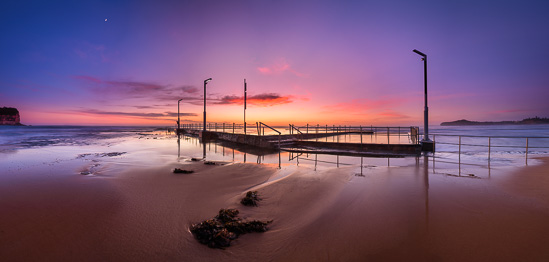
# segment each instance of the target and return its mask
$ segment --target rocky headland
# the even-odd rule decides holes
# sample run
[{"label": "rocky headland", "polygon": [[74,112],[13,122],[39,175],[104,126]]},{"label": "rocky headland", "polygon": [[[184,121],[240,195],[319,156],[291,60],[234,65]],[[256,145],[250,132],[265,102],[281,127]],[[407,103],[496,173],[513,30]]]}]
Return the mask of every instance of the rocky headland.
[{"label": "rocky headland", "polygon": [[533,118],[526,118],[522,120],[518,121],[473,121],[465,120],[465,119],[449,122],[443,122],[442,121],[441,126],[461,126],[484,125],[519,125],[542,124],[549,124],[549,118],[543,118],[535,117]]},{"label": "rocky headland", "polygon": [[19,111],[15,108],[5,107],[1,107],[0,110],[0,125],[22,125],[20,122],[20,116]]}]

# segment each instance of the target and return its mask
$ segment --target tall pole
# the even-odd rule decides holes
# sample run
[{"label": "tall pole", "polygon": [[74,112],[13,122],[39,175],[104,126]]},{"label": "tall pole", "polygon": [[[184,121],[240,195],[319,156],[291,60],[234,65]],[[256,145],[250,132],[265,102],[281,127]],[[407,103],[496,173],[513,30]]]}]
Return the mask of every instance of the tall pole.
[{"label": "tall pole", "polygon": [[246,79],[244,79],[244,133],[246,136],[246,113],[247,103],[246,105],[247,101],[247,86]]},{"label": "tall pole", "polygon": [[204,80],[204,104],[203,121],[203,130],[205,133],[206,129],[206,86],[208,82],[212,80],[212,78],[207,78],[209,79]]},{"label": "tall pole", "polygon": [[180,101],[182,101],[182,99],[179,99],[178,102],[178,118],[177,122],[178,126],[178,129],[176,133],[179,134],[180,126]]},{"label": "tall pole", "polygon": [[424,61],[424,127],[425,133],[424,137],[422,141],[430,141],[429,137],[428,126],[428,109],[427,88],[427,55],[415,49],[412,51],[422,56],[422,60]]}]

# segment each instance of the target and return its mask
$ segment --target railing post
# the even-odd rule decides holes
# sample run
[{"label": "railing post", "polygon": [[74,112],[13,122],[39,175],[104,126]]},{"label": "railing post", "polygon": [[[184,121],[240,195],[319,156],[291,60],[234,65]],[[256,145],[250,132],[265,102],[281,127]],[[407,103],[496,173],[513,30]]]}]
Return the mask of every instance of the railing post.
[{"label": "railing post", "polygon": [[363,138],[362,133],[362,129],[361,124],[359,128],[360,128],[360,140],[361,146],[362,148]]},{"label": "railing post", "polygon": [[489,137],[489,141],[488,148],[489,146],[488,150],[489,148],[488,156],[488,160],[490,163],[491,151],[491,137]]},{"label": "railing post", "polygon": [[528,159],[528,155],[529,143],[529,139],[527,136],[526,141],[526,158],[525,162],[526,160],[526,164],[527,166]]},{"label": "railing post", "polygon": [[388,144],[390,144],[389,131],[390,133],[389,128],[390,127],[387,127],[387,134]]},{"label": "railing post", "polygon": [[461,162],[461,136],[459,136],[459,143],[458,158],[460,164]]},{"label": "railing post", "polygon": [[308,130],[309,124],[307,122],[306,127],[306,132],[308,135]]}]

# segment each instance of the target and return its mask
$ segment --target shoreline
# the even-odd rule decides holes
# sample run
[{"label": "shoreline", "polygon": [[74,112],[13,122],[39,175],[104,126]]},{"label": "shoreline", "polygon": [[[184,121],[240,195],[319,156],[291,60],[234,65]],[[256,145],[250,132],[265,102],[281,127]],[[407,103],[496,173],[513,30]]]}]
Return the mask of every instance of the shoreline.
[{"label": "shoreline", "polygon": [[[0,211],[11,215],[0,218],[0,255],[10,261],[46,260],[113,261],[201,261],[205,260],[248,261],[346,260],[471,261],[499,260],[504,261],[549,259],[544,243],[549,241],[549,201],[545,190],[549,177],[540,183],[549,167],[549,158],[543,158],[539,165],[518,168],[514,171],[497,170],[492,176],[497,180],[445,176],[430,172],[429,162],[403,167],[366,167],[359,176],[358,167],[324,168],[316,172],[310,168],[287,165],[280,170],[277,165],[234,163],[212,166],[197,162],[172,162],[159,166],[130,167],[123,171],[117,168],[105,170],[116,173],[93,176],[74,175],[73,170],[66,177],[46,176],[38,181],[30,180],[33,174],[22,174],[10,183],[0,183]],[[238,208],[243,219],[273,220],[267,232],[247,234],[232,242],[226,250],[211,249],[197,242],[189,231],[190,225],[212,217],[222,208]],[[257,190],[261,199],[258,207],[244,207],[238,202],[248,190]],[[172,174],[174,167],[194,170],[194,174]],[[61,167],[55,172],[68,172]]]}]

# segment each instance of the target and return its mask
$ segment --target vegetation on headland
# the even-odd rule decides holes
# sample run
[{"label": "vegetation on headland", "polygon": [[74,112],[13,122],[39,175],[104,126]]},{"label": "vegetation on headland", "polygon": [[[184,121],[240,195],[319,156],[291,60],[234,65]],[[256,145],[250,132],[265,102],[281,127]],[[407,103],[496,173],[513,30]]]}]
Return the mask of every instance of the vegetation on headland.
[{"label": "vegetation on headland", "polygon": [[537,117],[530,118],[526,118],[520,121],[482,121],[484,122],[477,121],[473,121],[465,120],[465,119],[449,122],[445,122],[441,123],[441,126],[459,126],[482,125],[519,125],[542,124],[549,124],[549,118],[542,118],[535,116]]},{"label": "vegetation on headland", "polygon": [[240,212],[236,209],[221,209],[215,218],[203,221],[197,224],[193,224],[190,228],[191,232],[200,243],[207,245],[211,248],[222,248],[230,246],[230,242],[238,237],[239,235],[254,232],[266,232],[268,224],[272,223],[272,220],[268,221],[261,221],[257,220],[247,221],[243,221],[237,217]]}]

